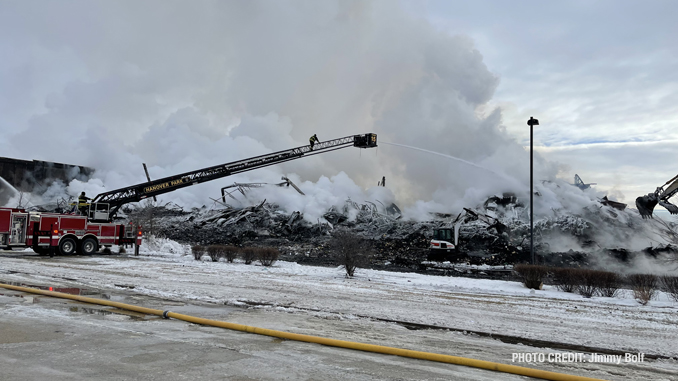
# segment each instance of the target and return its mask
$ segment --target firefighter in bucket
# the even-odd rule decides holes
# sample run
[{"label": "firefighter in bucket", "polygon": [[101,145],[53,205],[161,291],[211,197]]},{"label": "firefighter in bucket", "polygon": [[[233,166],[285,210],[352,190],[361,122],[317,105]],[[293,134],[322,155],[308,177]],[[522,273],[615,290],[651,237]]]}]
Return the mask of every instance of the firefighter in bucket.
[{"label": "firefighter in bucket", "polygon": [[83,191],[78,198],[78,211],[79,209],[81,215],[85,215],[86,216],[88,211],[89,205],[90,205],[88,201],[92,199],[88,197],[87,197],[85,192]]},{"label": "firefighter in bucket", "polygon": [[314,144],[319,142],[319,140],[316,135],[315,133],[313,136],[311,136],[309,140],[310,144],[310,150],[313,150]]}]

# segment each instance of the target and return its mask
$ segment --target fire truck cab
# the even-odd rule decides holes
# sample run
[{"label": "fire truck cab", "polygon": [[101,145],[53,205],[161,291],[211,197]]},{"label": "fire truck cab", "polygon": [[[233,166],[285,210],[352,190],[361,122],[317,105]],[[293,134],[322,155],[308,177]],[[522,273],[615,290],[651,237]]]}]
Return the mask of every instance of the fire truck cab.
[{"label": "fire truck cab", "polygon": [[60,254],[65,255],[82,254],[87,255],[95,253],[102,247],[108,247],[114,245],[128,246],[133,245],[137,254],[142,241],[142,232],[140,228],[130,225],[102,222],[102,223],[88,221],[88,216],[51,213],[29,212],[22,209],[10,208],[0,208],[0,246],[5,248],[28,247],[41,255],[48,255]]}]

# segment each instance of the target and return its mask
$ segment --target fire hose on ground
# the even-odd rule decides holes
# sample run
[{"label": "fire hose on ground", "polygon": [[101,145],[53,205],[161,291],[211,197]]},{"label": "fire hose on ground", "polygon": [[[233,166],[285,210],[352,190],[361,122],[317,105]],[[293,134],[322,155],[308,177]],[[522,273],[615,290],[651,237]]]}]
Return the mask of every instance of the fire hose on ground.
[{"label": "fire hose on ground", "polygon": [[441,354],[418,351],[392,347],[341,340],[274,330],[202,318],[166,311],[137,306],[118,302],[32,288],[9,285],[0,283],[0,287],[11,290],[74,300],[87,303],[108,306],[150,315],[160,316],[167,319],[171,318],[197,324],[224,328],[232,330],[303,342],[314,343],[329,346],[383,354],[465,366],[513,374],[547,380],[562,381],[602,381],[599,379],[565,374],[481,360]]}]

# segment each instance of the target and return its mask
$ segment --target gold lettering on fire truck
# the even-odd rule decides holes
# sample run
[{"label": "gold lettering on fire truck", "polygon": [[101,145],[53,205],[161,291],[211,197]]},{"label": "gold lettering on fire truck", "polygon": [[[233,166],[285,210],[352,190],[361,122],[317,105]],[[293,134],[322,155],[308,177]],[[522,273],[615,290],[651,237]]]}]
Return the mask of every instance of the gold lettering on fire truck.
[{"label": "gold lettering on fire truck", "polygon": [[184,184],[184,179],[182,178],[180,179],[174,180],[160,184],[155,185],[147,187],[144,188],[144,193],[148,193],[156,191],[175,186],[179,185]]}]

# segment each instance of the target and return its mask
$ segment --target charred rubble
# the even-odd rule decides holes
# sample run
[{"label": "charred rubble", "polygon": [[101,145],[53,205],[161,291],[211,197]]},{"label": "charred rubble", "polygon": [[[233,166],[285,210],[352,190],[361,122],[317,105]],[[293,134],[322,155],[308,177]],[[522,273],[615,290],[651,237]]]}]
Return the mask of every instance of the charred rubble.
[{"label": "charred rubble", "polygon": [[[452,262],[483,266],[502,266],[528,262],[530,258],[528,212],[522,202],[512,194],[494,196],[475,208],[464,208],[461,214],[434,214],[429,221],[420,222],[403,219],[399,208],[395,205],[367,202],[360,204],[348,199],[342,207],[333,207],[323,213],[323,218],[310,222],[298,211],[288,213],[278,206],[264,201],[252,206],[236,208],[220,202],[217,208],[204,207],[187,211],[175,205],[156,206],[152,204],[127,210],[127,218],[138,221],[147,233],[163,236],[184,243],[205,245],[226,244],[245,246],[269,246],[278,248],[281,253],[280,259],[306,264],[336,266],[329,252],[328,243],[335,229],[347,229],[372,242],[371,268],[401,271],[435,271],[445,267],[428,261],[428,247],[434,229],[459,224],[459,240],[456,251],[446,259]],[[600,266],[601,258],[627,264],[637,256],[677,256],[678,249],[670,243],[635,252],[623,247],[610,246],[609,242],[622,242],[622,237],[629,231],[638,230],[643,220],[628,211],[622,211],[604,203],[585,207],[578,215],[555,211],[552,215],[535,220],[535,251],[538,262],[548,265],[578,267]],[[669,241],[676,242],[675,226],[667,224],[663,232]],[[569,244],[567,250],[554,243],[565,239]],[[600,240],[602,230],[608,242]]]}]

